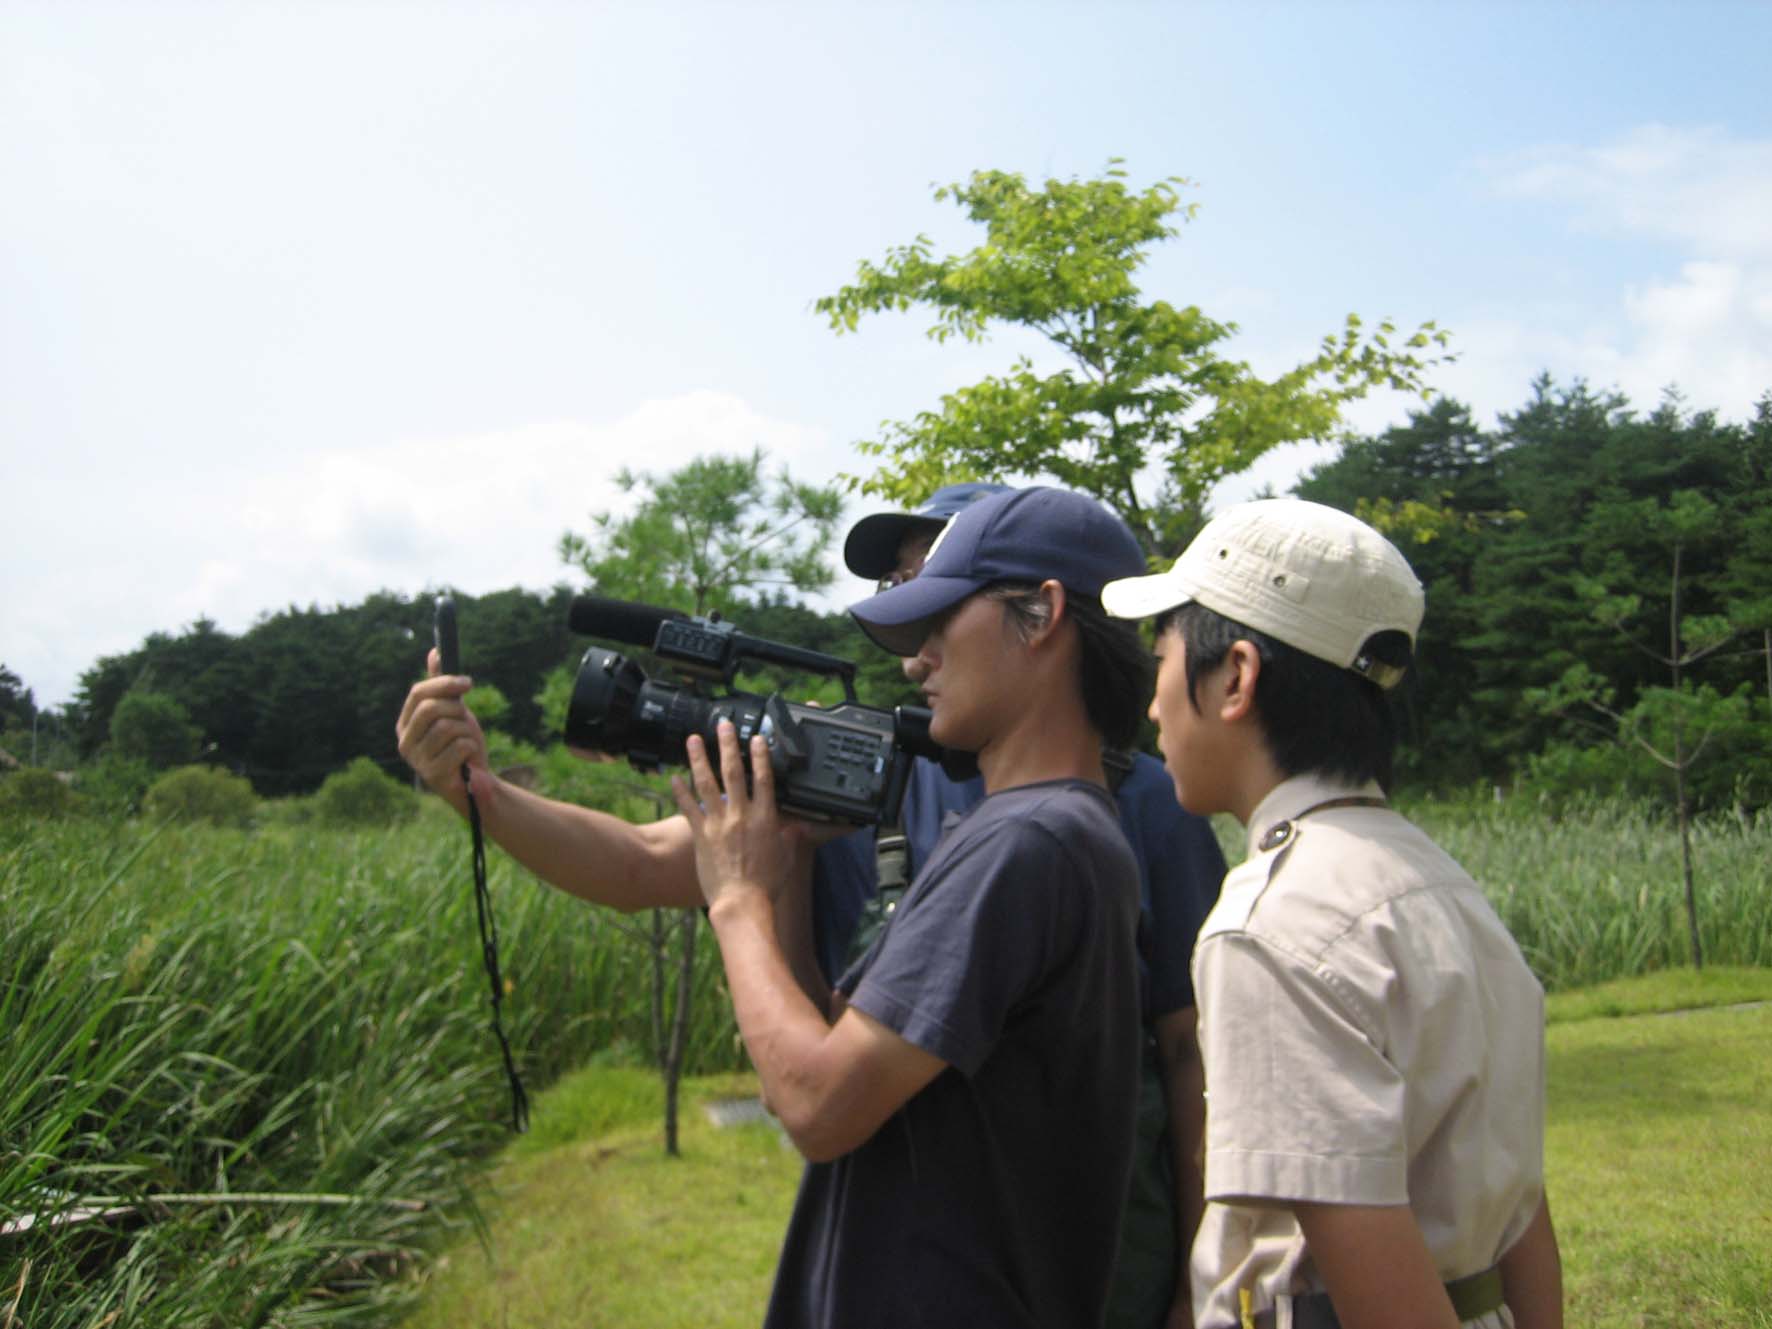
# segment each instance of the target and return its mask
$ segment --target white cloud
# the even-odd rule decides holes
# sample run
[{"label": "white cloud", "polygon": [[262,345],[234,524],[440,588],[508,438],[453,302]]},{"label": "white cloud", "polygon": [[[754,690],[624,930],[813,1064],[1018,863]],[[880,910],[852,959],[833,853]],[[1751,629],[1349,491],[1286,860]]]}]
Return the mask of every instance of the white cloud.
[{"label": "white cloud", "polygon": [[1636,128],[1609,143],[1596,146],[1544,145],[1483,164],[1495,187],[1504,195],[1577,205],[1576,224],[1593,231],[1620,229],[1668,236],[1703,254],[1716,257],[1772,255],[1772,141],[1734,139],[1719,127],[1683,128],[1654,124]]},{"label": "white cloud", "polygon": [[1666,386],[1677,385],[1694,408],[1714,408],[1726,418],[1745,419],[1758,395],[1772,387],[1772,152],[1772,141],[1735,139],[1718,128],[1686,129],[1650,124],[1599,146],[1544,146],[1483,165],[1494,187],[1502,195],[1568,207],[1571,228],[1588,233],[1647,236],[1671,243],[1678,256],[1673,270],[1645,275],[1620,287],[1606,322],[1572,331],[1530,316],[1461,328],[1460,343],[1466,354],[1465,378],[1487,382],[1504,366],[1517,385],[1521,367],[1529,375],[1547,367],[1560,377],[1584,376],[1600,388],[1619,387],[1639,409],[1651,409]]},{"label": "white cloud", "polygon": [[586,529],[592,512],[623,508],[630,500],[614,483],[621,467],[663,475],[702,455],[764,449],[772,465],[785,464],[803,476],[821,478],[830,470],[819,431],[765,417],[736,396],[697,392],[645,403],[614,423],[548,422],[485,435],[400,441],[369,452],[328,452],[305,458],[287,473],[261,481],[242,514],[265,564],[282,569],[300,568],[322,586],[320,598],[358,596],[381,585],[405,588],[446,583],[474,594],[511,585],[544,586],[566,575],[553,550],[562,531]]},{"label": "white cloud", "polygon": [[[6,585],[5,661],[47,706],[72,698],[78,676],[101,656],[131,650],[151,631],[174,632],[205,615],[235,633],[278,605],[353,603],[381,588],[413,593],[444,584],[474,595],[517,585],[538,589],[569,578],[554,550],[562,531],[588,528],[591,512],[622,508],[629,500],[613,483],[621,466],[664,475],[700,455],[764,449],[772,466],[787,465],[798,477],[823,482],[842,464],[820,430],[764,415],[736,396],[704,391],[644,403],[613,423],[551,422],[471,436],[401,440],[368,449],[319,451],[296,456],[275,473],[243,479],[239,491],[212,495],[200,526],[184,518],[133,524],[109,560],[114,570],[103,582],[42,572]],[[95,519],[100,532],[120,524]]]},{"label": "white cloud", "polygon": [[1435,375],[1440,391],[1471,405],[1479,423],[1492,424],[1495,413],[1524,405],[1527,383],[1546,370],[1562,384],[1582,377],[1598,390],[1618,389],[1640,413],[1654,408],[1670,385],[1680,389],[1689,409],[1715,409],[1724,419],[1746,420],[1760,395],[1772,388],[1772,264],[1758,269],[1741,264],[1693,259],[1680,265],[1676,273],[1621,286],[1611,316],[1574,325],[1556,310],[1524,310],[1519,316],[1460,319],[1457,340],[1460,360]]}]

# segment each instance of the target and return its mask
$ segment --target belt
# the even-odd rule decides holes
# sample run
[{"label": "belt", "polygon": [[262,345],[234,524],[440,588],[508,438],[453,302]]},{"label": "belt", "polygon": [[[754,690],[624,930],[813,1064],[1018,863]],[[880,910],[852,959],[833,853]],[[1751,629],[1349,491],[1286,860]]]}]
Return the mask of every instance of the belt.
[{"label": "belt", "polygon": [[[1491,1269],[1449,1282],[1444,1286],[1460,1323],[1468,1322],[1501,1307],[1504,1303],[1502,1279],[1498,1269]],[[1292,1329],[1341,1329],[1327,1292],[1292,1297]],[[1253,1317],[1257,1329],[1273,1329],[1277,1323],[1276,1312],[1270,1308]]]}]

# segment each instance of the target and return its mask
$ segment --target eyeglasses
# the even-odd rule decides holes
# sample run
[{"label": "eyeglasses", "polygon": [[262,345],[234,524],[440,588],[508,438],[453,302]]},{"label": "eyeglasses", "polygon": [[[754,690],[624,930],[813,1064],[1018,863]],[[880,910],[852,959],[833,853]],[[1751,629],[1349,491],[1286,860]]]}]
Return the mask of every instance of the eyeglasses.
[{"label": "eyeglasses", "polygon": [[918,569],[908,571],[896,569],[885,574],[878,579],[876,586],[876,593],[882,593],[912,580],[916,577]]}]

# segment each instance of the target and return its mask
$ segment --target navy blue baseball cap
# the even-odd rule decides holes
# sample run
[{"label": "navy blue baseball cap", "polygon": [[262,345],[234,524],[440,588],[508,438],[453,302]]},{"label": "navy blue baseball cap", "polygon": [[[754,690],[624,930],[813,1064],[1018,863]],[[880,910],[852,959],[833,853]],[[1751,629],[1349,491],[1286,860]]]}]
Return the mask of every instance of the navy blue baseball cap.
[{"label": "navy blue baseball cap", "polygon": [[917,577],[853,605],[849,611],[872,640],[895,655],[909,656],[919,649],[936,619],[979,590],[998,583],[1038,584],[1049,579],[1060,581],[1069,592],[1098,600],[1105,583],[1147,572],[1146,560],[1136,539],[1123,521],[1096,500],[1047,486],[992,493],[966,506],[942,531]]},{"label": "navy blue baseball cap", "polygon": [[898,563],[898,549],[909,534],[921,532],[932,537],[940,533],[948,521],[971,504],[991,495],[1010,491],[1011,486],[990,482],[964,482],[943,487],[934,492],[923,505],[913,512],[890,512],[870,514],[856,523],[847,536],[844,551],[845,562],[851,573],[874,581],[895,570]]}]

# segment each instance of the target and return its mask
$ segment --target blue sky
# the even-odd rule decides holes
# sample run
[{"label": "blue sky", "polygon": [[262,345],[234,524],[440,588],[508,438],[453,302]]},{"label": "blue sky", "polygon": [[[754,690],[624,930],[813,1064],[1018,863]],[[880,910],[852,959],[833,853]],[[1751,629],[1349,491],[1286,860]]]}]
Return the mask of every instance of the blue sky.
[{"label": "blue sky", "polygon": [[[957,245],[973,235],[930,188],[988,166],[1039,178],[1094,174],[1117,155],[1136,183],[1187,176],[1199,217],[1146,268],[1146,292],[1240,324],[1232,351],[1269,373],[1300,360],[1350,312],[1451,328],[1461,359],[1437,383],[1489,419],[1522,403],[1538,371],[1621,389],[1646,410],[1675,381],[1693,405],[1743,420],[1772,381],[1772,103],[1763,90],[1772,6],[1753,4],[460,4],[104,5],[0,1],[0,541],[0,657],[47,705],[67,700],[93,660],[207,615],[234,632],[287,603],[349,603],[376,589],[542,587],[558,579],[557,535],[618,501],[609,479],[622,464],[665,470],[701,453],[762,447],[810,480],[854,468],[853,441],[1006,363],[1023,342],[935,346],[914,313],[833,337],[810,303],[918,231]],[[1320,449],[1278,453],[1219,497],[1287,483]],[[1406,402],[1373,399],[1356,417],[1368,429],[1402,419]],[[863,590],[842,574],[833,603]]]}]

